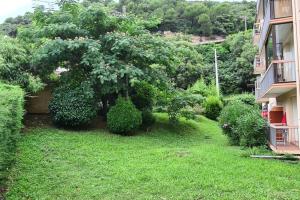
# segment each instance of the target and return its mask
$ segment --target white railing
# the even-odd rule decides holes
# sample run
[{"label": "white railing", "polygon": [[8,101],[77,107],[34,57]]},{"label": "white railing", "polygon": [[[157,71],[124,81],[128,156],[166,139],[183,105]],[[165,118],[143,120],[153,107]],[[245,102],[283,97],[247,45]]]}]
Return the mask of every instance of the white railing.
[{"label": "white railing", "polygon": [[269,135],[268,134],[269,139],[269,143],[274,147],[276,148],[279,146],[290,146],[292,145],[298,147],[300,150],[300,137],[299,130],[298,126],[285,126],[273,124],[271,124],[269,128],[270,128]]},{"label": "white railing", "polygon": [[257,99],[261,98],[270,88],[273,84],[295,82],[296,80],[296,74],[295,63],[294,61],[276,60],[275,59],[270,65],[267,70],[262,77],[259,77],[256,82],[256,95]]}]

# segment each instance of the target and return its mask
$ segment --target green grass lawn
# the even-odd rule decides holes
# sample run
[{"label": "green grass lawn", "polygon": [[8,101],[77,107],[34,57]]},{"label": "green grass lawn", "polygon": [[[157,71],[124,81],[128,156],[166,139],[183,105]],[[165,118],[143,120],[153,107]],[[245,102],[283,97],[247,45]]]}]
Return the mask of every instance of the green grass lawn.
[{"label": "green grass lawn", "polygon": [[161,199],[273,199],[300,199],[300,165],[287,163],[281,161],[252,159],[240,156],[244,152],[236,147],[229,146],[226,137],[222,135],[221,131],[216,123],[202,117],[195,122],[189,122],[183,121],[179,127],[171,128],[168,124],[165,116],[160,116],[158,122],[151,132],[143,132],[135,136],[125,137],[111,134],[105,131],[76,132],[47,128],[37,128],[29,130],[20,143],[16,165],[12,171],[10,185],[7,199],[74,199],[129,200],[136,199],[140,200]]}]

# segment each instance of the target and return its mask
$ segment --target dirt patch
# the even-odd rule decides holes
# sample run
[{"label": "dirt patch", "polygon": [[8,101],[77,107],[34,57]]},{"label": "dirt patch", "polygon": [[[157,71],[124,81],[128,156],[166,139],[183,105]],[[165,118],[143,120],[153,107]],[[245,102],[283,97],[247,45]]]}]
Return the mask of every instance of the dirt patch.
[{"label": "dirt patch", "polygon": [[52,122],[51,117],[49,114],[26,114],[24,118],[24,124],[26,128],[39,127],[49,127],[54,126]]},{"label": "dirt patch", "polygon": [[[47,128],[48,127],[56,127],[55,124],[53,124],[51,117],[49,114],[26,114],[24,118],[25,131],[28,129],[32,128],[43,127]],[[97,116],[92,122],[91,124],[85,127],[81,127],[81,129],[86,129],[90,130],[99,129],[105,129],[106,127],[106,123],[103,117],[99,116]]]}]

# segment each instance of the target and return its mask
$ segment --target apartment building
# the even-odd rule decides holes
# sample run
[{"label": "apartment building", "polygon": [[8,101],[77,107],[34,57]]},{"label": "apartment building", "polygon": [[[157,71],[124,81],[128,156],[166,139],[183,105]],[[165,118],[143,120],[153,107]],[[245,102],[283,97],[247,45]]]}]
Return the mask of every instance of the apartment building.
[{"label": "apartment building", "polygon": [[300,0],[257,0],[257,9],[256,24],[254,25],[253,42],[257,45],[259,50],[254,62],[254,72],[257,76],[255,87],[255,93],[257,102],[261,103],[266,117],[269,122],[269,144],[272,150],[278,153],[300,154],[300,136],[299,132],[300,118],[300,92],[299,88],[300,50]]}]

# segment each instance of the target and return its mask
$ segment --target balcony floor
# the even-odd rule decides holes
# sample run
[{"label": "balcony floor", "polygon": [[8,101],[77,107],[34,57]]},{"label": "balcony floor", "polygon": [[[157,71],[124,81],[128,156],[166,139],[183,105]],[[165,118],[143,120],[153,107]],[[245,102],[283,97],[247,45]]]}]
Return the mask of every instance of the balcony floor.
[{"label": "balcony floor", "polygon": [[272,84],[270,88],[259,98],[258,97],[257,102],[264,102],[268,101],[269,98],[275,98],[292,90],[297,88],[296,82],[288,82],[286,83],[282,83]]},{"label": "balcony floor", "polygon": [[277,148],[274,146],[270,144],[269,145],[270,147],[275,153],[280,154],[289,154],[300,155],[300,148],[297,146],[292,144],[284,145],[277,145]]}]

